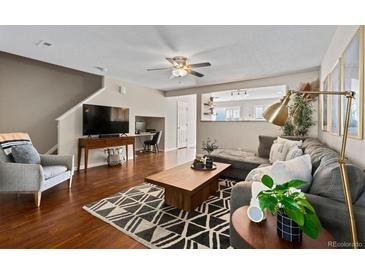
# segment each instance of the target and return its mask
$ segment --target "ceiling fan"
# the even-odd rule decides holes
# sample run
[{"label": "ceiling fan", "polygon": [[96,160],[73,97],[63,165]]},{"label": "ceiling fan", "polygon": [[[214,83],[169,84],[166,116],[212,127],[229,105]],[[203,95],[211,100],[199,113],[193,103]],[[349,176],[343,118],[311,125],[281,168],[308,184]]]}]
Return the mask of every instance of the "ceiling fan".
[{"label": "ceiling fan", "polygon": [[212,65],[208,62],[192,64],[187,64],[187,58],[182,56],[175,56],[177,57],[169,58],[164,58],[168,61],[173,65],[171,67],[155,68],[147,69],[147,71],[166,70],[171,69],[171,74],[172,72],[170,79],[175,78],[184,77],[190,74],[197,77],[203,77],[204,75],[192,69],[194,68],[207,67]]}]

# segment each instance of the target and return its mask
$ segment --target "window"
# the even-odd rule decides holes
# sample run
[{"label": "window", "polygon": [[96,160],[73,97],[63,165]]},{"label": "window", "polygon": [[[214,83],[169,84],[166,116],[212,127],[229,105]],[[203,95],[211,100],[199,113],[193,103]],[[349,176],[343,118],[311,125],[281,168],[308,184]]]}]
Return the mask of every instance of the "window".
[{"label": "window", "polygon": [[262,114],[268,106],[279,101],[286,93],[287,89],[286,85],[280,85],[278,86],[271,86],[251,88],[246,89],[242,88],[205,93],[201,95],[201,121],[264,121]]},{"label": "window", "polygon": [[239,120],[240,116],[240,107],[236,107],[234,108],[226,108],[225,113],[225,120]]},{"label": "window", "polygon": [[264,119],[263,114],[265,110],[267,107],[268,106],[264,106],[260,105],[262,106],[255,106],[255,120],[262,120]]}]

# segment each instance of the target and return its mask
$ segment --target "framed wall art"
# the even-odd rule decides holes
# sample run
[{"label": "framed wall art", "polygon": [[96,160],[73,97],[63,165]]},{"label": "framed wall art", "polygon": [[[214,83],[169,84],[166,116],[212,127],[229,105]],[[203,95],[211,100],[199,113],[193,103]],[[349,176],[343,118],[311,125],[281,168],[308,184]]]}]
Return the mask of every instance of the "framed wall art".
[{"label": "framed wall art", "polygon": [[[321,95],[320,97],[321,107],[321,127],[322,131],[328,131],[328,100],[329,96],[325,95]],[[328,91],[329,77],[328,75],[323,82],[322,90],[324,91]]]},{"label": "framed wall art", "polygon": [[[340,135],[341,129],[341,96],[328,96],[330,108],[329,115],[330,119],[329,120],[329,128],[330,133],[336,135]],[[329,89],[333,91],[339,91],[341,88],[341,57],[336,63],[330,75],[330,79],[329,83],[330,83]]]},{"label": "framed wall art", "polygon": [[[349,131],[348,134],[351,138],[363,139],[363,107],[364,85],[364,27],[361,26],[345,50],[342,56],[342,90],[355,92],[355,96],[352,102],[350,117]],[[346,109],[346,99],[344,96],[341,101],[342,109],[342,124],[344,120]]]}]

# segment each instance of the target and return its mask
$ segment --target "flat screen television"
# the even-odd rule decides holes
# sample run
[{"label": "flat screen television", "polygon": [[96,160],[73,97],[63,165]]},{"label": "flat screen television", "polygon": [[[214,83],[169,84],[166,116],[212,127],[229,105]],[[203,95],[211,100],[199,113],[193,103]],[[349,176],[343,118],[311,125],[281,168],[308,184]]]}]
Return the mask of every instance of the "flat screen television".
[{"label": "flat screen television", "polygon": [[129,109],[127,108],[114,107],[85,104],[83,106],[83,135],[109,135],[122,134],[129,133]]}]

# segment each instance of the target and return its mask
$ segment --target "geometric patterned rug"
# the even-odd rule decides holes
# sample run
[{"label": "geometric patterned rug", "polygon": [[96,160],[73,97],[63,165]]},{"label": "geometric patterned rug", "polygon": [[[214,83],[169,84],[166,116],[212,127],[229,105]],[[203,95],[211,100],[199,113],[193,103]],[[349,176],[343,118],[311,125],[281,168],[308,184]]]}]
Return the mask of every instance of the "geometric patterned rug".
[{"label": "geometric patterned rug", "polygon": [[88,212],[106,222],[149,248],[178,249],[199,249],[203,248],[222,249],[230,248],[229,235],[229,207],[231,188],[236,182],[231,180],[223,179],[219,181],[219,190],[200,206],[193,211],[189,212],[175,208],[164,203],[164,189],[154,185],[146,183],[137,186],[90,204],[83,207]]}]

